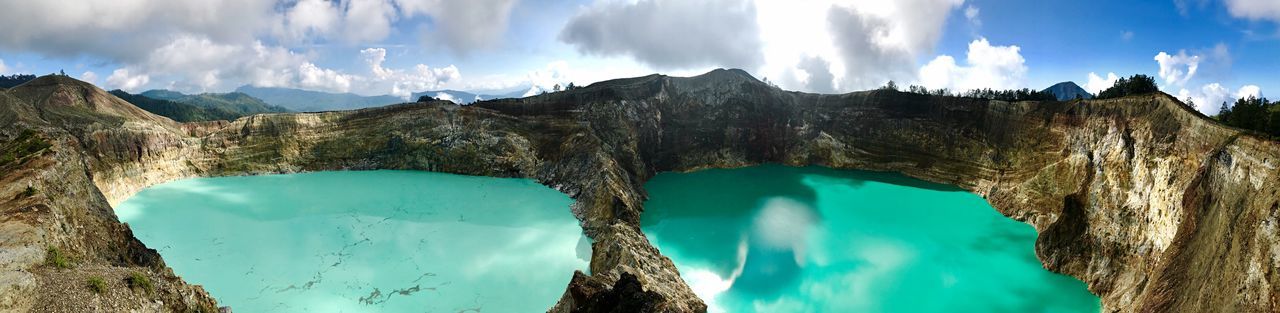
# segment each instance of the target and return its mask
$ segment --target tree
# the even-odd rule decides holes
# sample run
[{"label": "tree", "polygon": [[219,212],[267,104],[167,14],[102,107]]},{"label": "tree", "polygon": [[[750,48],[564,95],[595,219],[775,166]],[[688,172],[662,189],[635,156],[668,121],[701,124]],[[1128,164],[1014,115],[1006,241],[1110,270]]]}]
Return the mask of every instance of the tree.
[{"label": "tree", "polygon": [[1274,136],[1280,136],[1280,101],[1270,101],[1264,98],[1250,97],[1237,99],[1233,105],[1223,104],[1222,108],[1215,118],[1225,124],[1230,126],[1262,132]]},{"label": "tree", "polygon": [[425,95],[421,96],[417,99],[417,102],[422,103],[434,101],[436,100],[435,98]]},{"label": "tree", "polygon": [[885,86],[880,89],[883,90],[887,90],[898,91],[898,87],[896,83],[890,79]]},{"label": "tree", "polygon": [[1158,92],[1159,90],[1153,77],[1141,74],[1137,74],[1127,78],[1120,78],[1114,85],[1099,93],[1097,99],[1104,99],[1117,98],[1132,95],[1138,95]]}]

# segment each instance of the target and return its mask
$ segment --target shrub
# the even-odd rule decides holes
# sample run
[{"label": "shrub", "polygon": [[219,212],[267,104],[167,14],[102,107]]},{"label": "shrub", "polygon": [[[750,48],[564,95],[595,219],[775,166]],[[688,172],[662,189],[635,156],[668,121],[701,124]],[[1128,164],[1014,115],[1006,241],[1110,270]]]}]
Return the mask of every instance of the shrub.
[{"label": "shrub", "polygon": [[144,290],[149,294],[153,292],[154,288],[149,278],[145,276],[138,272],[133,272],[127,279],[127,283],[131,289],[138,289],[140,288]]},{"label": "shrub", "polygon": [[27,186],[25,190],[21,193],[21,197],[24,198],[28,198],[33,196],[37,193],[37,189],[32,186]]},{"label": "shrub", "polygon": [[71,263],[65,255],[60,252],[60,250],[55,247],[51,246],[47,248],[46,261],[46,265],[62,269],[67,269],[71,267]]},{"label": "shrub", "polygon": [[96,293],[100,294],[106,291],[107,287],[105,281],[99,276],[93,276],[87,279],[87,284],[90,290]]}]

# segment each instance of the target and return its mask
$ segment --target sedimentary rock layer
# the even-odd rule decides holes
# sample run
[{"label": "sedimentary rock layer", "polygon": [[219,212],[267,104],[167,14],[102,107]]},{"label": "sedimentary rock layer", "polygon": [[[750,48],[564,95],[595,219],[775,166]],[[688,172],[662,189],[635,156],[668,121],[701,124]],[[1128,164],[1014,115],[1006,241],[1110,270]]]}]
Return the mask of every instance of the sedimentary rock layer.
[{"label": "sedimentary rock layer", "polygon": [[[1164,93],[1098,101],[1015,103],[881,91],[820,95],[785,91],[768,86],[737,70],[719,70],[686,79],[656,75],[598,83],[588,87],[522,99],[494,100],[463,107],[444,102],[408,104],[355,111],[256,115],[230,122],[180,124],[143,112],[95,87],[64,77],[46,77],[0,93],[0,138],[17,139],[23,130],[33,130],[53,146],[1,168],[0,214],[0,308],[41,311],[68,311],[100,305],[154,311],[212,307],[209,295],[184,283],[165,268],[160,256],[137,241],[109,208],[144,187],[179,178],[327,170],[408,169],[492,176],[531,177],[576,199],[571,209],[594,242],[590,275],[577,272],[554,311],[704,311],[706,306],[685,285],[674,266],[638,230],[646,180],[659,172],[776,163],[897,172],[930,181],[955,185],[981,195],[1005,215],[1030,223],[1041,233],[1036,250],[1045,267],[1085,280],[1109,311],[1278,311],[1280,237],[1277,233],[1280,144],[1216,124]],[[155,294],[117,291],[97,296],[53,292],[92,275],[115,277],[126,271],[144,271],[160,283]],[[45,262],[51,246],[79,261],[74,269],[59,269]],[[23,198],[29,184],[41,192]]]}]

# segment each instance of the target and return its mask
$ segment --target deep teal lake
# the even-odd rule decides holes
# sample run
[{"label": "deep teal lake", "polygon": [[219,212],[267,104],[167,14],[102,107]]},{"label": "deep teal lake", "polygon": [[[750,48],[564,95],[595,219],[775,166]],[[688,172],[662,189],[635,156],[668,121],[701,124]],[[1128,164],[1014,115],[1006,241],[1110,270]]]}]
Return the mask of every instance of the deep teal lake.
[{"label": "deep teal lake", "polygon": [[368,171],[187,179],[147,188],[116,207],[116,212],[145,244],[160,251],[168,265],[189,283],[202,285],[223,305],[231,306],[235,312],[543,312],[561,297],[574,270],[587,270],[591,246],[568,208],[572,200],[565,195],[527,179],[492,178],[409,171]]},{"label": "deep teal lake", "polygon": [[1046,271],[1036,258],[1033,247],[1037,235],[1031,226],[1002,216],[984,200],[974,194],[893,174],[770,165],[739,169],[659,174],[645,185],[651,199],[646,202],[641,227],[652,242],[677,265],[684,279],[714,312],[1099,312],[1099,299],[1087,291],[1085,284],[1071,277]]}]

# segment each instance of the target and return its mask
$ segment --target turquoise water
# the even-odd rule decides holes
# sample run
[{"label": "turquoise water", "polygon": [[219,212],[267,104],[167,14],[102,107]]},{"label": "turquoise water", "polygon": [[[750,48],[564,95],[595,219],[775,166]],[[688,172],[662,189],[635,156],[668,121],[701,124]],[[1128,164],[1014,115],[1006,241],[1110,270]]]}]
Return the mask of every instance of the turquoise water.
[{"label": "turquoise water", "polygon": [[121,220],[130,224],[139,240],[160,251],[168,265],[188,282],[202,285],[223,305],[230,305],[236,312],[542,312],[558,301],[574,270],[586,269],[591,247],[569,210],[569,197],[527,179],[504,179],[402,171],[370,171],[189,179],[149,187],[115,208]]},{"label": "turquoise water", "polygon": [[650,197],[642,217],[643,229],[652,242],[675,262],[685,280],[714,312],[1099,312],[1099,300],[1077,279],[1043,270],[1033,251],[1036,234],[1030,226],[1002,216],[979,197],[966,192],[890,174],[768,165],[734,170],[712,170],[683,174],[662,173],[645,185]]}]

